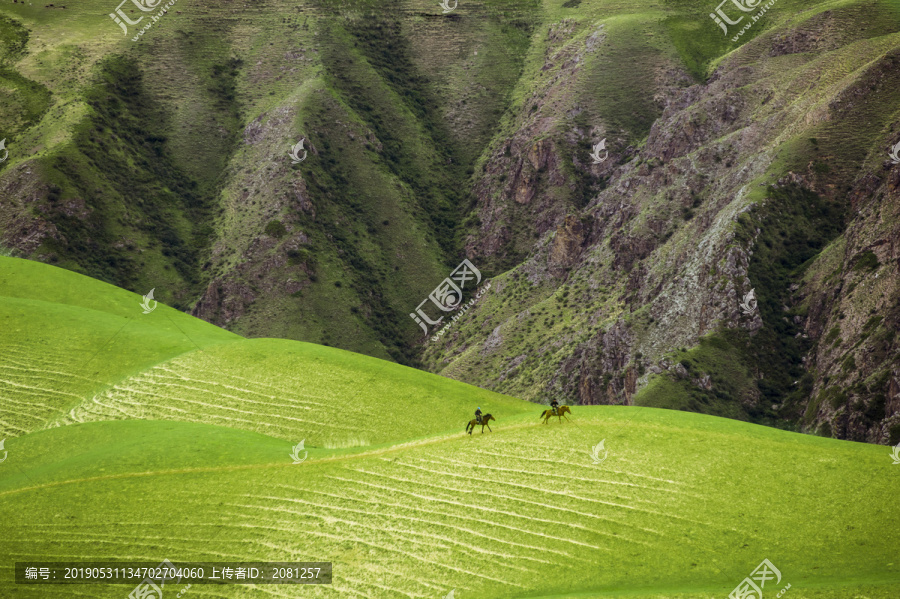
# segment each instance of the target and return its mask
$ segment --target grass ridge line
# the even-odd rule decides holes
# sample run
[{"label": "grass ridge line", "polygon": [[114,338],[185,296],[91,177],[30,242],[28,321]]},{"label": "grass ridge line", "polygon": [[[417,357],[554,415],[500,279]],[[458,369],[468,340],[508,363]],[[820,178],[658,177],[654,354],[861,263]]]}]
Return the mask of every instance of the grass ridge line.
[{"label": "grass ridge line", "polygon": [[[6,491],[0,491],[0,497],[11,495],[22,492],[92,481],[149,476],[194,473],[234,471],[257,468],[293,467],[294,463],[262,463],[230,466],[217,466],[125,473],[50,482]],[[450,440],[455,437],[440,436],[416,441],[405,441],[393,446],[344,455],[332,456],[316,459],[313,463],[318,463],[354,459],[362,457],[370,457],[408,448],[424,446]],[[507,427],[517,429],[539,425],[524,423]],[[459,433],[459,437],[465,437],[465,433]],[[282,440],[275,437],[268,437],[273,439]],[[256,433],[265,436],[269,436],[262,433]]]}]

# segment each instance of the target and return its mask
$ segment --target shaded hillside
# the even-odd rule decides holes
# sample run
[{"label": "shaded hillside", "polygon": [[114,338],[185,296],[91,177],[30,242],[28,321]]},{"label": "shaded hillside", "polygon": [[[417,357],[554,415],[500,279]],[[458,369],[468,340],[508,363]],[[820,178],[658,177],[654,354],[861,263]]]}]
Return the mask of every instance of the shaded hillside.
[{"label": "shaded hillside", "polygon": [[[18,118],[4,125],[11,159],[0,166],[0,243],[20,255],[62,266],[143,293],[155,287],[157,298],[242,334],[289,337],[349,348],[411,364],[418,360],[408,314],[458,260],[456,234],[473,162],[504,109],[508,92],[517,80],[532,24],[532,4],[470,7],[445,17],[438,6],[400,6],[386,10],[364,3],[285,5],[277,2],[247,3],[226,7],[181,6],[163,17],[135,43],[115,37],[121,30],[110,20],[98,39],[91,40],[83,12],[102,11],[98,0],[79,7],[79,19],[67,20],[50,10],[13,6],[5,18],[4,55],[9,69],[35,92],[16,96],[29,107],[12,106]],[[303,162],[293,165],[288,150],[303,138],[308,155]],[[80,61],[63,60],[76,47]]]}]

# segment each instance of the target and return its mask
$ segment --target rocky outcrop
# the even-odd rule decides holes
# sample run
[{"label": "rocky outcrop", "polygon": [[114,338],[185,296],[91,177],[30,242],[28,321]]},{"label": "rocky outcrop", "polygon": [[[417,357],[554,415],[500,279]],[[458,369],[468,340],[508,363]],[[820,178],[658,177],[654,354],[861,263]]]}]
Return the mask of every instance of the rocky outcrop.
[{"label": "rocky outcrop", "polygon": [[581,220],[575,215],[566,215],[565,221],[559,225],[551,245],[549,256],[549,265],[551,270],[559,272],[569,268],[578,260],[586,237],[585,227]]},{"label": "rocky outcrop", "polygon": [[[294,231],[285,242],[265,235],[255,239],[244,253],[244,261],[231,270],[228,277],[218,277],[212,280],[193,308],[191,314],[209,322],[215,322],[227,328],[241,318],[259,297],[276,297],[294,294],[311,284],[310,277],[316,270],[310,263],[297,260],[290,257],[309,240],[301,231]],[[273,277],[274,272],[285,272],[284,277]]]},{"label": "rocky outcrop", "polygon": [[572,93],[572,83],[584,66],[586,55],[596,52],[605,38],[603,25],[587,30],[574,20],[566,19],[550,26],[544,39],[545,49],[541,75],[527,99],[520,106],[509,138],[491,147],[481,175],[475,181],[473,192],[478,199],[477,215],[480,222],[477,234],[470,235],[466,242],[466,255],[479,255],[491,263],[508,264],[511,259],[528,252],[536,235],[540,236],[556,228],[579,200],[574,192],[578,176],[572,167],[577,166],[587,173],[593,169],[580,164],[575,156],[576,147],[591,140],[596,132],[566,128],[556,115],[566,113],[577,115],[581,110]]},{"label": "rocky outcrop", "polygon": [[[29,255],[36,251],[46,239],[60,239],[60,235],[55,225],[40,215],[42,210],[58,201],[49,202],[50,188],[33,175],[33,166],[26,162],[16,166],[0,180],[0,219],[0,245],[10,248],[23,255]],[[85,218],[89,213],[82,201],[68,200],[61,206],[57,205],[57,209],[77,218]],[[45,260],[49,257],[43,256]]]},{"label": "rocky outcrop", "polygon": [[811,432],[831,433],[842,438],[879,443],[900,442],[900,366],[900,340],[897,333],[900,329],[900,166],[888,162],[861,177],[849,194],[853,215],[840,244],[833,249],[833,256],[823,257],[813,270],[813,275],[801,289],[811,307],[804,327],[808,334],[820,340],[817,346],[807,359],[808,370],[820,374],[813,382],[810,402],[803,421],[804,429]]}]

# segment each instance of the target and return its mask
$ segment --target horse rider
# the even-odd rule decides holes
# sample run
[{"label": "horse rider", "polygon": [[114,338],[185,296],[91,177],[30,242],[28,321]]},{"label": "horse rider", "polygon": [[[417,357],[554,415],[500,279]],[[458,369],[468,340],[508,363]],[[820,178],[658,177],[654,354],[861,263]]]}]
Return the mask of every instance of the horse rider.
[{"label": "horse rider", "polygon": [[553,415],[557,415],[557,411],[559,403],[557,399],[555,398],[553,399],[552,399],[550,404],[552,411]]},{"label": "horse rider", "polygon": [[476,420],[479,425],[482,423],[482,412],[480,407],[477,407],[475,414]]}]

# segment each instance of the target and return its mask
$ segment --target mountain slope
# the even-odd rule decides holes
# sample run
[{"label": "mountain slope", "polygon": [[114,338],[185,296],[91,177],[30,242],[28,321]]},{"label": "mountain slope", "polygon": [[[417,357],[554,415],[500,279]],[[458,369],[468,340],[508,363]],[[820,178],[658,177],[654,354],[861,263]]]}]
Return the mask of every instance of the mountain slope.
[{"label": "mountain slope", "polygon": [[[545,79],[523,79],[516,95],[529,98],[493,143],[476,178],[478,227],[470,230],[467,252],[511,268],[441,343],[427,344],[425,361],[431,370],[533,400],[552,394],[581,404],[632,403],[718,414],[800,430],[879,443],[900,441],[900,400],[896,308],[900,301],[896,169],[884,151],[896,142],[899,13],[891,2],[816,4],[801,11],[782,3],[752,28],[754,38],[716,49],[705,33],[675,41],[679,61],[670,53],[655,61],[659,78],[637,78],[661,106],[626,105],[635,117],[646,114],[652,123],[648,130],[597,101],[610,91],[595,86],[595,73],[612,73],[603,56],[635,44],[634,30],[617,31],[619,17],[591,18],[572,13],[562,34],[552,27],[538,36],[525,71],[540,71]],[[648,20],[644,22],[648,48],[673,22]],[[608,159],[593,165],[586,150],[601,138],[607,138]],[[690,85],[690,64],[710,64],[709,77]],[[760,304],[746,311],[740,307],[751,289]],[[849,298],[857,284],[873,292]],[[830,351],[843,327],[849,337]],[[694,28],[717,29],[708,17]],[[581,100],[593,93],[594,106]]]},{"label": "mountain slope", "polygon": [[209,325],[166,306],[149,302],[152,312],[144,315],[141,296],[69,271],[36,262],[0,256],[0,345],[3,349],[3,358],[0,362],[0,393],[4,399],[0,416],[0,436],[13,436],[40,429],[67,409],[122,379],[180,354],[241,339],[236,335]]},{"label": "mountain slope", "polygon": [[[164,301],[242,334],[295,338],[355,349],[408,364],[418,361],[413,345],[418,328],[408,328],[407,314],[445,273],[456,254],[454,238],[470,166],[493,125],[516,78],[530,25],[526,18],[510,22],[498,8],[526,14],[535,6],[501,3],[485,11],[467,7],[444,19],[433,5],[427,19],[423,4],[386,10],[366,4],[243,2],[230,7],[183,5],[163,16],[134,44],[109,18],[99,40],[77,61],[45,63],[41,56],[60,57],[87,43],[86,14],[108,14],[109,8],[97,0],[78,6],[79,21],[60,19],[61,10],[13,5],[3,19],[12,32],[5,46],[10,68],[30,76],[49,91],[41,122],[1,131],[8,139],[11,159],[0,166],[0,242],[20,255],[48,261],[136,291],[153,287]],[[302,138],[309,155],[294,166],[287,152]],[[442,38],[440,48],[430,45],[434,34]],[[442,72],[434,81],[426,74],[440,68]]]}]

